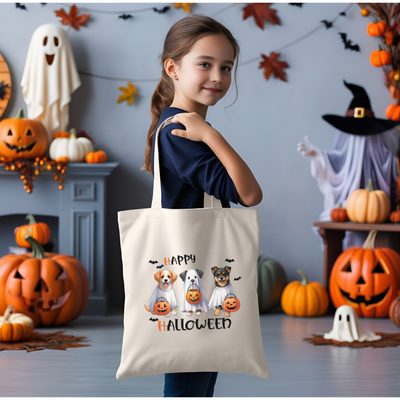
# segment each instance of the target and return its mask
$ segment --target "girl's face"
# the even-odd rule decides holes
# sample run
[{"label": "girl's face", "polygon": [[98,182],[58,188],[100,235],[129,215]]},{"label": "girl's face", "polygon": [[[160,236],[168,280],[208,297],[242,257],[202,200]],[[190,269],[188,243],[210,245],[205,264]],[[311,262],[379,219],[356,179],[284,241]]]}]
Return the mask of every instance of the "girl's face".
[{"label": "girl's face", "polygon": [[189,53],[185,55],[175,69],[176,77],[174,81],[175,87],[175,94],[173,105],[191,111],[206,110],[208,106],[215,105],[227,92],[231,83],[231,76],[234,60],[234,50],[232,45],[228,39],[222,35],[208,35],[198,40],[193,46]]}]

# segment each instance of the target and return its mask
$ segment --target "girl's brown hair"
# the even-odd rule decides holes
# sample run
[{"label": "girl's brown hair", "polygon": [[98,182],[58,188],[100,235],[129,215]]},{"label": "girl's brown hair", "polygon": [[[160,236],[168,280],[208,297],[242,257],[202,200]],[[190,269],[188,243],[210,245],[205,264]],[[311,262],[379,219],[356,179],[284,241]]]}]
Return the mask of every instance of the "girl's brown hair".
[{"label": "girl's brown hair", "polygon": [[[229,30],[220,23],[209,17],[202,15],[190,15],[180,20],[173,25],[168,32],[165,40],[162,54],[159,57],[162,71],[160,80],[153,94],[151,102],[151,114],[152,122],[148,131],[145,153],[145,163],[141,170],[145,170],[152,174],[152,148],[153,136],[156,130],[157,125],[163,110],[172,104],[174,97],[174,86],[173,81],[166,72],[164,68],[164,62],[170,58],[177,63],[189,52],[196,41],[208,35],[224,35],[232,44],[234,51],[234,59],[236,60],[239,54],[239,45]],[[235,102],[237,98],[237,85],[236,81],[237,63],[234,70],[235,78],[236,95]]]}]

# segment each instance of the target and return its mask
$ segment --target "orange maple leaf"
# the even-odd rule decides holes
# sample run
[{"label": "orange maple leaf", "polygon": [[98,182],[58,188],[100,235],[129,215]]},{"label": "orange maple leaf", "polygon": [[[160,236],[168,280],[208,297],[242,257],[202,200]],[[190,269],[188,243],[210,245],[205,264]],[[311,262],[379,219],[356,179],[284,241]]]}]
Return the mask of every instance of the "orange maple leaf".
[{"label": "orange maple leaf", "polygon": [[78,15],[79,10],[78,9],[76,5],[72,5],[69,14],[66,13],[64,9],[62,9],[54,11],[57,17],[58,17],[62,18],[60,22],[64,25],[69,25],[76,30],[79,30],[80,25],[81,26],[86,26],[85,22],[89,18],[90,14],[83,14],[79,16]]},{"label": "orange maple leaf", "polygon": [[178,8],[182,7],[187,13],[191,13],[190,5],[195,3],[175,3],[174,6],[174,8]]},{"label": "orange maple leaf", "polygon": [[254,17],[256,24],[262,29],[264,29],[264,18],[273,24],[277,24],[280,25],[280,21],[276,14],[277,11],[268,7],[273,3],[251,3],[242,9],[244,10],[243,16],[243,20],[244,20],[251,16]]},{"label": "orange maple leaf", "polygon": [[285,73],[282,68],[287,68],[289,67],[287,63],[282,61],[277,60],[280,55],[280,53],[271,52],[269,58],[263,54],[261,54],[264,61],[260,62],[259,68],[264,68],[264,75],[267,81],[270,77],[271,73],[273,73],[274,77],[278,78],[286,82],[287,82]]}]

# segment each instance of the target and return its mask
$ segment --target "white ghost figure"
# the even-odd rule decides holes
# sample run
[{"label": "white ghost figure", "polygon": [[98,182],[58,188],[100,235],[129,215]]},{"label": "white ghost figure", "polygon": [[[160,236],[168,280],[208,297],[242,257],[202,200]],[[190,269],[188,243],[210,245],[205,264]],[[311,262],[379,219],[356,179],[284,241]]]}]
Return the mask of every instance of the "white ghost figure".
[{"label": "white ghost figure", "polygon": [[336,309],[334,318],[333,329],[329,332],[324,334],[324,339],[331,339],[343,342],[348,342],[359,341],[359,342],[380,340],[382,337],[364,328],[361,323],[355,311],[351,306],[343,305]]},{"label": "white ghost figure", "polygon": [[38,27],[33,34],[31,39],[21,82],[22,92],[28,111],[28,119],[38,119],[46,128],[50,143],[53,138],[53,134],[57,131],[65,130],[69,122],[69,103],[71,99],[71,95],[81,84],[66,30],[54,24],[46,24]]},{"label": "white ghost figure", "polygon": [[[202,286],[201,279],[204,273],[198,269],[190,269],[183,272],[179,275],[183,281],[183,293],[181,305],[181,312],[187,312],[189,316],[195,311],[197,315],[201,315],[202,312],[209,312],[209,305]],[[199,302],[194,304],[187,301],[186,294],[189,289],[195,289],[200,290],[201,298]]]}]

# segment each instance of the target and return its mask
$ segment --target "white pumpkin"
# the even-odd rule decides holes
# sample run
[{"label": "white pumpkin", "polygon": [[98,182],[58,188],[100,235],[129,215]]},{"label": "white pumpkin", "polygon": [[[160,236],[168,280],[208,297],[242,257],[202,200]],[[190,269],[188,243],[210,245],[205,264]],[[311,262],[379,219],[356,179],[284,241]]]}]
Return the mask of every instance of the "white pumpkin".
[{"label": "white pumpkin", "polygon": [[76,138],[76,133],[77,133],[75,129],[70,129],[70,138],[57,138],[52,141],[49,148],[49,154],[52,159],[55,160],[60,157],[68,157],[69,162],[83,162],[87,153],[92,151],[93,149],[92,143],[89,139],[84,137]]},{"label": "white pumpkin", "polygon": [[20,313],[14,313],[14,306],[9,305],[6,310],[4,316],[0,316],[0,341],[19,341],[30,337],[34,329],[34,321],[28,316],[24,314]]}]

